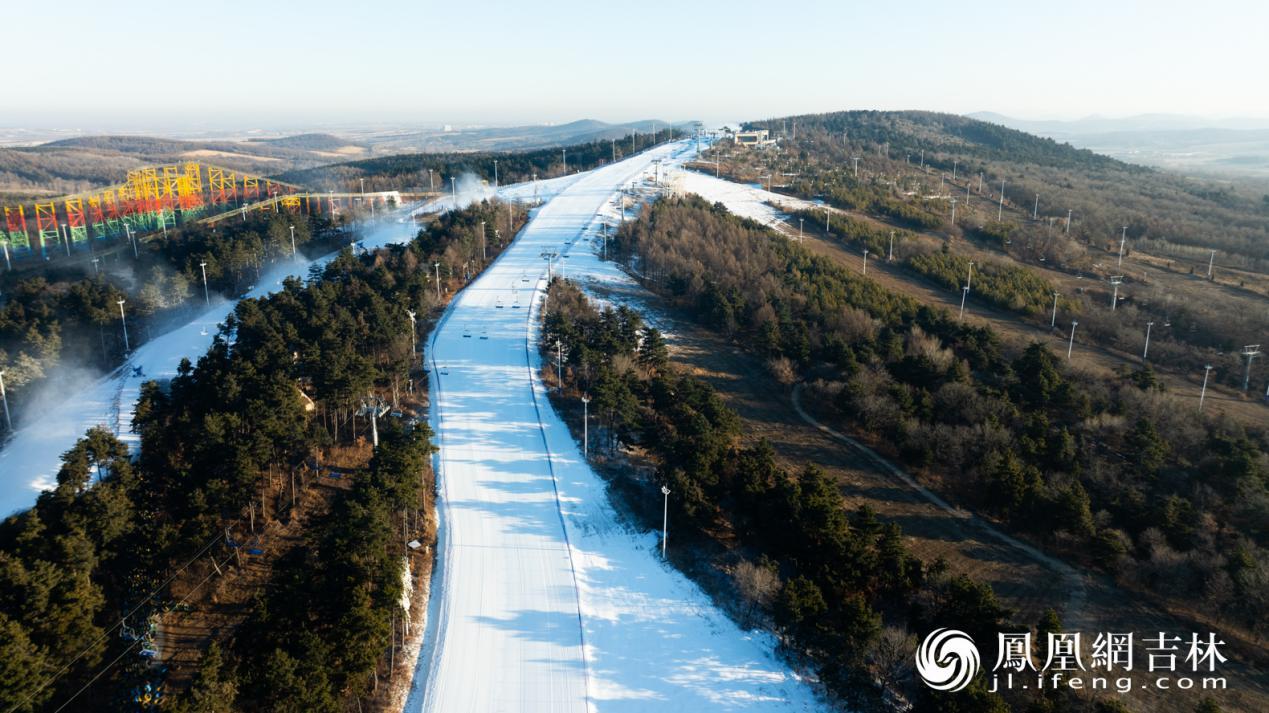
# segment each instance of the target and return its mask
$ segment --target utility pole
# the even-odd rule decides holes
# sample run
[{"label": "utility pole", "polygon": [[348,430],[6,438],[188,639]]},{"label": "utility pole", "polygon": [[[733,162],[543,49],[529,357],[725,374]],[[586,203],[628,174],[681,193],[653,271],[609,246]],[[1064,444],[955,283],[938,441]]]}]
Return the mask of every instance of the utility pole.
[{"label": "utility pole", "polygon": [[1068,345],[1068,361],[1071,359],[1073,351],[1073,340],[1076,329],[1078,322],[1073,320],[1071,329],[1070,338]]},{"label": "utility pole", "polygon": [[1243,388],[1243,392],[1248,391],[1249,387],[1250,373],[1252,365],[1252,361],[1261,353],[1259,344],[1245,345],[1242,350],[1241,354],[1247,358],[1247,363],[1246,367]]},{"label": "utility pole", "polygon": [[1122,282],[1124,276],[1111,276],[1109,280],[1114,289],[1112,299],[1112,312],[1117,308],[1117,295],[1119,286]]},{"label": "utility pole", "polygon": [[963,321],[964,309],[965,309],[966,299],[970,289],[968,285],[962,287],[962,297],[958,319],[959,320]]},{"label": "utility pole", "polygon": [[1055,290],[1053,293],[1053,304],[1051,322],[1051,328],[1054,328],[1056,323],[1056,312],[1057,310],[1059,293]]},{"label": "utility pole", "polygon": [[12,432],[13,428],[9,408],[7,402],[7,395],[3,380],[4,370],[0,368],[0,402],[3,402],[4,413],[5,415],[7,430]]},{"label": "utility pole", "polygon": [[664,495],[663,519],[662,555],[664,560],[666,554],[666,547],[668,539],[668,496],[671,491],[667,486],[663,485],[660,492]]},{"label": "utility pole", "polygon": [[1006,180],[1002,179],[1002,183],[1001,194],[999,199],[998,216],[998,222],[1001,222],[1003,217],[1003,203],[1005,195],[1005,181]]},{"label": "utility pole", "polygon": [[206,273],[206,261],[200,261],[199,265],[202,273],[203,282],[204,284],[205,302],[208,307],[210,304],[208,284]]},{"label": "utility pole", "polygon": [[580,398],[583,404],[584,410],[583,425],[584,429],[583,442],[583,451],[584,459],[588,459],[588,405],[590,401],[590,397],[585,394]]},{"label": "utility pole", "polygon": [[1213,368],[1210,364],[1204,366],[1205,372],[1200,395],[1200,399],[1198,407],[1200,412],[1202,409],[1205,397],[1206,388],[1210,372]]},{"label": "utility pole", "polygon": [[124,309],[125,299],[120,299],[116,301],[120,310],[123,335],[125,343],[125,354],[130,353],[130,347],[126,325],[126,319]]},{"label": "utility pole", "polygon": [[1121,267],[1126,238],[1126,230],[1127,226],[1126,225],[1122,227],[1121,236],[1121,241],[1119,246],[1117,267]]},{"label": "utility pole", "polygon": [[1148,320],[1143,351],[1143,362],[1147,360],[1148,356],[1148,351],[1151,332],[1154,322]]}]

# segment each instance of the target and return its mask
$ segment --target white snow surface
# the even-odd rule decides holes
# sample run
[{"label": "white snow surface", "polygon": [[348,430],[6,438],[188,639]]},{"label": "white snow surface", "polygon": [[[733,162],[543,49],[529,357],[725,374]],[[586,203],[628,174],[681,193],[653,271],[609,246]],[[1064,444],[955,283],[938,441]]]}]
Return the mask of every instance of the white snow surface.
[{"label": "white snow surface", "polygon": [[[132,419],[141,385],[148,380],[173,378],[182,359],[196,363],[209,347],[220,326],[233,311],[237,302],[216,298],[209,307],[191,321],[137,347],[123,366],[107,375],[91,380],[71,398],[53,403],[37,416],[28,416],[0,451],[0,518],[31,506],[41,491],[54,487],[62,456],[90,427],[105,426],[134,451],[139,447],[139,437],[132,432]],[[454,204],[448,197],[416,206],[407,206],[370,227],[356,245],[368,250],[413,239],[418,227],[411,219],[417,213],[442,211]],[[504,185],[495,191],[500,198],[530,203],[536,197],[545,201],[580,178],[578,174],[553,179]],[[301,259],[275,266],[246,297],[263,297],[281,288],[282,281],[289,276],[306,277],[312,265],[325,265],[337,252],[314,259]],[[460,204],[493,196],[494,190],[471,186],[458,194]]]},{"label": "white snow surface", "polygon": [[[88,384],[73,397],[52,405],[36,417],[27,419],[0,451],[0,518],[31,506],[41,491],[55,486],[55,476],[61,465],[61,456],[93,426],[105,426],[134,451],[139,447],[139,437],[132,432],[132,420],[141,385],[148,380],[174,378],[182,358],[195,363],[208,349],[221,324],[234,310],[236,302],[218,298],[195,319],[136,348],[122,367]],[[306,277],[311,266],[326,264],[337,252],[312,260],[302,258],[274,266],[248,294],[248,298],[262,297],[279,289],[287,276]],[[358,244],[369,249],[407,240],[415,235],[416,229],[412,220],[384,220],[373,226]]]},{"label": "white snow surface", "polygon": [[[670,187],[677,193],[694,193],[712,203],[722,202],[732,213],[778,229],[782,226],[787,230],[789,226],[782,211],[800,209],[823,209],[822,205],[809,201],[768,191],[759,187],[741,184],[707,175],[699,172],[686,170],[674,173],[669,180]],[[797,228],[794,220],[793,231]]]},{"label": "white snow surface", "polygon": [[[633,532],[610,506],[604,483],[582,459],[579,445],[554,411],[536,374],[539,367],[537,315],[546,284],[545,250],[565,253],[581,238],[592,239],[600,214],[614,215],[611,201],[620,187],[643,180],[655,158],[681,162],[691,145],[680,141],[582,175],[544,205],[498,261],[455,298],[433,332],[429,352],[433,424],[436,431],[440,538],[426,633],[406,711],[466,712],[819,710],[820,704],[809,687],[773,656],[770,637],[740,630],[691,582],[660,559],[658,535]],[[609,264],[596,260],[588,245],[563,260],[568,277],[585,281],[626,279]]]}]

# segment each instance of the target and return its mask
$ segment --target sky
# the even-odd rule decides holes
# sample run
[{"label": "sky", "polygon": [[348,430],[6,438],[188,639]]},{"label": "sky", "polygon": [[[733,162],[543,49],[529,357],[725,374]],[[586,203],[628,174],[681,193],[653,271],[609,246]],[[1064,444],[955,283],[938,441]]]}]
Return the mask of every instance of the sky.
[{"label": "sky", "polygon": [[679,1],[414,2],[228,1],[105,4],[75,0],[11,3],[5,13],[5,83],[0,98],[0,127],[87,129],[311,128],[346,125],[512,125],[576,120],[698,119],[712,123],[842,109],[925,109],[961,113],[992,111],[1020,118],[1050,119],[1159,113],[1268,118],[1269,3],[1262,0],[1137,1],[943,1],[731,2]]}]

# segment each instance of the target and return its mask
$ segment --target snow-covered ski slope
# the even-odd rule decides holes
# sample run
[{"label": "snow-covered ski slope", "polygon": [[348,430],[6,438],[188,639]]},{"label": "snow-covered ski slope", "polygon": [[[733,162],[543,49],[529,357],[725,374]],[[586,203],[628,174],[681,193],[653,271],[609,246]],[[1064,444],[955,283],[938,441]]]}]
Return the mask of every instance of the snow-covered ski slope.
[{"label": "snow-covered ski slope", "polygon": [[[813,710],[819,707],[809,688],[771,655],[772,641],[740,630],[693,584],[659,559],[657,537],[628,531],[609,505],[604,484],[582,460],[578,445],[553,410],[535,372],[539,368],[537,312],[546,283],[545,251],[566,252],[595,222],[620,187],[646,175],[654,159],[681,160],[691,147],[684,142],[659,148],[584,175],[543,206],[499,260],[454,300],[433,334],[429,351],[434,424],[438,442],[440,541],[425,643],[406,710],[440,713],[598,711]],[[604,279],[605,270],[584,274],[595,260],[574,260],[568,265],[569,278]]]},{"label": "snow-covered ski slope", "polygon": [[[0,518],[31,506],[41,490],[53,487],[63,454],[89,429],[96,426],[106,426],[134,451],[139,445],[139,439],[132,431],[132,419],[141,385],[148,380],[173,378],[182,359],[194,362],[209,348],[219,327],[234,309],[237,302],[217,299],[193,320],[137,347],[122,367],[85,385],[71,397],[51,404],[40,413],[30,416],[0,451]],[[311,266],[323,264],[333,257],[334,253],[315,259],[298,259],[277,265],[248,293],[247,298],[261,297],[278,290],[286,276],[306,276]],[[399,222],[385,220],[376,225],[359,244],[368,249],[413,238],[415,231],[414,222],[403,220]]]},{"label": "snow-covered ski slope", "polygon": [[[41,491],[53,487],[62,456],[90,427],[106,426],[135,451],[140,441],[130,428],[141,386],[146,380],[172,378],[184,357],[195,363],[209,347],[220,326],[237,304],[218,298],[193,320],[137,347],[124,366],[107,375],[87,381],[68,398],[55,399],[37,414],[29,415],[0,451],[0,518],[31,506]],[[366,229],[357,245],[368,250],[413,239],[417,226],[410,218],[422,213],[434,213],[451,208],[456,202],[452,196],[405,207]],[[553,179],[504,185],[496,190],[497,197],[518,202],[547,200],[578,179],[577,174]],[[312,259],[300,259],[280,264],[262,276],[260,283],[247,294],[249,298],[261,297],[279,289],[287,276],[305,277],[314,265],[324,265],[335,253]],[[457,205],[493,197],[496,191],[485,186],[472,186],[458,193]]]}]

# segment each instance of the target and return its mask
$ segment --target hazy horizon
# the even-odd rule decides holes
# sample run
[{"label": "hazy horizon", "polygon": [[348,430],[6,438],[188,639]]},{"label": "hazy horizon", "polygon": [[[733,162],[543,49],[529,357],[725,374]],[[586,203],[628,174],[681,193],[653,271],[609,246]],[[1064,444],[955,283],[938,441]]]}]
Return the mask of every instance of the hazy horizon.
[{"label": "hazy horizon", "polygon": [[[963,7],[930,2],[907,3],[902,9],[813,2],[789,3],[776,10],[757,3],[711,3],[686,6],[659,1],[626,8],[569,0],[548,6],[500,3],[375,6],[373,14],[323,0],[306,5],[304,11],[262,15],[258,4],[229,0],[213,7],[157,3],[106,14],[82,0],[14,6],[8,25],[32,30],[10,33],[7,50],[30,68],[9,78],[1,121],[7,127],[136,130],[240,130],[362,125],[421,126],[444,124],[522,125],[590,118],[616,123],[651,118],[722,121],[853,108],[934,110],[961,114],[988,111],[1022,119],[1062,120],[1094,115],[1197,114],[1209,117],[1269,117],[1269,96],[1254,90],[1269,59],[1259,30],[1269,23],[1269,6],[1245,0],[1208,5],[1082,2],[1023,12],[1001,0]],[[55,29],[57,42],[50,44],[41,27]]]}]

